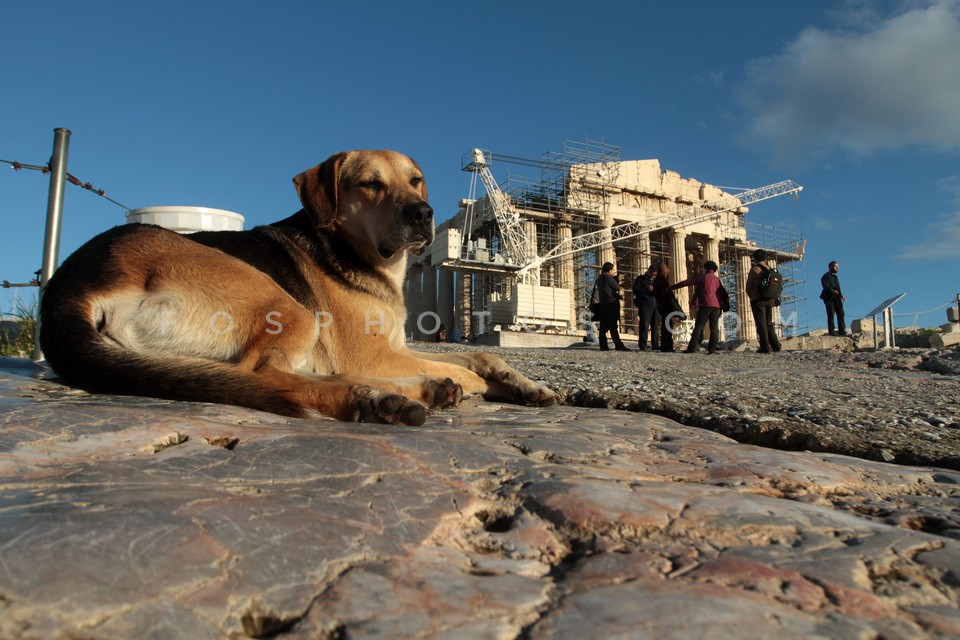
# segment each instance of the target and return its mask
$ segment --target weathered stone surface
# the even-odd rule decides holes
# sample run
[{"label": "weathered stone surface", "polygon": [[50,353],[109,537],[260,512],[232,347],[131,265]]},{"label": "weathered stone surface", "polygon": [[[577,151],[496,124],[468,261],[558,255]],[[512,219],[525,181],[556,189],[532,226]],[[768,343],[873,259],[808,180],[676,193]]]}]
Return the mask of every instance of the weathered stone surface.
[{"label": "weathered stone surface", "polygon": [[821,335],[819,336],[806,336],[786,337],[781,340],[782,349],[786,351],[806,351],[825,350],[839,352],[849,352],[855,350],[855,343],[850,337],[840,336]]},{"label": "weathered stone surface", "polygon": [[248,637],[645,638],[955,637],[960,634],[960,474],[943,469],[898,466],[835,455],[777,451],[735,443],[724,436],[652,415],[564,406],[537,410],[477,402],[434,415],[420,428],[293,420],[233,407],[87,395],[43,379],[46,372],[25,362],[0,359],[0,638]]},{"label": "weathered stone surface", "polygon": [[930,345],[934,348],[941,348],[960,344],[960,332],[947,333],[935,334],[930,336]]}]

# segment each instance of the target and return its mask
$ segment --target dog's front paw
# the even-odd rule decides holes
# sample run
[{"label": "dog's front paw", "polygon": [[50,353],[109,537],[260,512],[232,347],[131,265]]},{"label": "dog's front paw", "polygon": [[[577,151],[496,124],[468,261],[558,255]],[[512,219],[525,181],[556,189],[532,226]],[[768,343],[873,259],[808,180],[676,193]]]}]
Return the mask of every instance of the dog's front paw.
[{"label": "dog's front paw", "polygon": [[454,382],[451,378],[447,378],[441,381],[433,380],[427,380],[426,385],[426,391],[429,401],[429,405],[431,409],[443,409],[457,406],[461,403],[463,396],[463,390],[461,385]]},{"label": "dog's front paw", "polygon": [[547,387],[530,380],[512,368],[505,368],[496,371],[487,382],[491,383],[489,393],[484,395],[489,399],[500,400],[531,406],[544,407],[556,404],[560,401],[559,395]]},{"label": "dog's front paw", "polygon": [[524,404],[532,406],[542,407],[551,406],[559,403],[560,397],[557,393],[547,387],[525,379],[525,385],[521,385],[520,391],[522,394]]},{"label": "dog's front paw", "polygon": [[354,422],[368,422],[415,426],[421,426],[424,422],[429,411],[424,404],[411,400],[404,396],[396,393],[392,393],[369,387],[358,387],[354,389],[355,403],[352,417]]}]

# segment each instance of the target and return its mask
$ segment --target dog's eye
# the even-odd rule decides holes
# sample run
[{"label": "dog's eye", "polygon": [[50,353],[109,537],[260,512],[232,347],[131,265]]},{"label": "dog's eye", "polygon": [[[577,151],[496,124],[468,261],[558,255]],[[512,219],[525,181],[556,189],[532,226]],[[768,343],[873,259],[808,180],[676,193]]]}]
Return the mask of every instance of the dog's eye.
[{"label": "dog's eye", "polygon": [[373,179],[375,180],[369,180],[357,183],[362,188],[369,189],[373,191],[380,191],[384,189],[385,185],[381,181]]},{"label": "dog's eye", "polygon": [[411,179],[410,182],[411,186],[416,187],[420,187],[423,182],[423,178],[419,176]]}]

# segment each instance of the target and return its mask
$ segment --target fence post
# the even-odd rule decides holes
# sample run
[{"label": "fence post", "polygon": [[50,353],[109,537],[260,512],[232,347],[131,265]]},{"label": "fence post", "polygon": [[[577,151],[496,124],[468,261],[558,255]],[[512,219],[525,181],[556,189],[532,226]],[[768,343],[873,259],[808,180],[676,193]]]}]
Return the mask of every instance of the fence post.
[{"label": "fence post", "polygon": [[[43,257],[38,300],[38,312],[42,308],[44,288],[58,266],[59,250],[68,151],[71,132],[63,127],[54,130],[55,135],[53,153],[50,162],[50,182],[47,207]],[[39,314],[35,332],[33,360],[38,360],[42,358],[39,340],[40,330]]]}]

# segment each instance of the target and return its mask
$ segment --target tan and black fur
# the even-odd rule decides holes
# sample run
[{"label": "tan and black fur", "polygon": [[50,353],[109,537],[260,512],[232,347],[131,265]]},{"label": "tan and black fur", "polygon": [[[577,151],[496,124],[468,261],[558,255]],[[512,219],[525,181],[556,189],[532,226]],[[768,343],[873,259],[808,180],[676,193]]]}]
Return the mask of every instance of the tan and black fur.
[{"label": "tan and black fur", "polygon": [[421,251],[433,241],[434,225],[422,172],[410,158],[392,151],[353,151],[338,154],[293,179],[304,208],[284,221],[242,232],[203,232],[185,236],[151,225],[122,225],[93,238],[65,261],[43,291],[41,306],[41,346],[52,369],[68,383],[93,392],[234,404],[297,417],[321,414],[344,420],[421,425],[430,409],[457,405],[464,394],[540,406],[554,403],[556,394],[524,377],[500,359],[485,353],[430,354],[410,352],[402,339],[406,312],[402,291],[408,251]]}]

